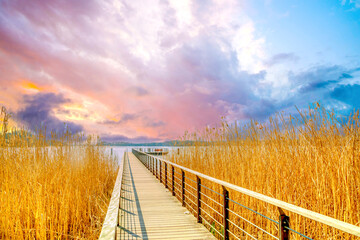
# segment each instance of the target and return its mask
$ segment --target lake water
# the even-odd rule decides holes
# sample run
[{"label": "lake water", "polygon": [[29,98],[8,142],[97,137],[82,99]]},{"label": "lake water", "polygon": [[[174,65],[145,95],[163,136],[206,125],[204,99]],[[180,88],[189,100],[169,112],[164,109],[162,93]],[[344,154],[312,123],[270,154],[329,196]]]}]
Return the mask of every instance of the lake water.
[{"label": "lake water", "polygon": [[137,147],[129,146],[111,146],[107,147],[106,148],[110,155],[111,153],[111,148],[113,152],[113,154],[117,157],[119,166],[120,164],[121,163],[125,152],[131,152],[133,148],[141,148],[145,149],[150,148],[165,148],[169,149],[170,153],[173,149],[175,149],[178,147],[173,147],[163,146],[165,147],[158,146],[154,147],[144,146],[135,146]]}]

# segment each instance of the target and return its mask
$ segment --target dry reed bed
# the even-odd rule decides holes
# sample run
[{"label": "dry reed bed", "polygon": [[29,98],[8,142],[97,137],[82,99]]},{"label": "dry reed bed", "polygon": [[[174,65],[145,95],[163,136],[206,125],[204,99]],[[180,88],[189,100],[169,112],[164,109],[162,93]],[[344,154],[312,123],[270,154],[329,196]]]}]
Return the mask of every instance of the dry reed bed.
[{"label": "dry reed bed", "polygon": [[117,162],[106,153],[104,148],[93,143],[96,139],[89,137],[85,145],[82,140],[83,136],[73,135],[68,132],[59,137],[53,134],[52,140],[46,139],[44,133],[40,131],[35,135],[23,130],[14,131],[7,131],[6,139],[4,132],[9,127],[4,127],[4,113],[2,112],[1,120],[3,121],[2,131],[0,133],[0,214],[0,239],[97,239],[100,233],[103,220],[105,216],[117,172]]},{"label": "dry reed bed", "polygon": [[[284,201],[355,225],[360,226],[360,189],[359,114],[355,113],[345,119],[339,120],[334,113],[326,111],[318,105],[305,112],[300,112],[298,117],[278,115],[262,125],[254,121],[242,127],[236,126],[230,126],[225,123],[219,128],[207,129],[200,133],[185,136],[183,140],[196,140],[193,146],[182,149],[179,153],[172,154],[172,161],[178,164],[211,176],[234,184]],[[288,212],[290,216],[291,227],[300,232],[314,239],[356,239],[354,237],[319,223]],[[230,190],[230,198],[273,219],[278,221],[279,212],[275,207]],[[276,224],[240,206],[231,202],[230,208],[245,218],[253,222],[276,236],[278,232]],[[263,233],[235,215],[230,212],[230,217],[233,222],[259,239],[271,239],[269,235]],[[236,227],[231,224],[229,229],[245,239],[249,237]],[[221,193],[221,186],[203,180],[203,184]],[[204,205],[204,209],[210,212],[216,221],[223,222],[220,215]],[[206,202],[215,210],[222,214],[222,207],[210,200]],[[211,217],[205,216],[210,223],[221,233],[221,226],[214,221]],[[206,190],[209,196],[221,203],[222,198],[213,192]],[[295,234],[292,234],[293,239],[304,239]],[[195,180],[195,176],[187,175]]]}]

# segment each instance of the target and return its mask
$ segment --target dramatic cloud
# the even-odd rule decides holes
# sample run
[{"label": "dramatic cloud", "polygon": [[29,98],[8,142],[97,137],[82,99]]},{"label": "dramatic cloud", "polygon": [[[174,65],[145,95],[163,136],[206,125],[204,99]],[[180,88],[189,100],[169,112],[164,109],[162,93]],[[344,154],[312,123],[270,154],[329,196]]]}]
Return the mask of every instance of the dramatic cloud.
[{"label": "dramatic cloud", "polygon": [[49,130],[60,132],[64,132],[64,130],[68,129],[74,133],[82,131],[82,126],[75,124],[71,122],[65,122],[61,120],[54,116],[53,110],[59,107],[63,104],[69,102],[69,100],[58,94],[48,93],[39,93],[39,94],[23,97],[26,104],[25,108],[17,112],[15,117],[22,122],[29,126],[32,130],[41,129],[45,127]]},{"label": "dramatic cloud", "polygon": [[[50,128],[63,129],[63,121],[73,130],[99,134],[109,140],[130,141],[171,139],[180,136],[187,130],[193,130],[218,123],[223,115],[230,121],[253,118],[262,119],[294,105],[305,106],[311,101],[334,102],[346,104],[350,107],[359,106],[345,95],[356,93],[341,88],[358,85],[359,75],[356,69],[335,63],[313,63],[301,66],[301,61],[307,61],[300,52],[288,47],[271,54],[265,34],[257,29],[257,20],[249,16],[251,1],[225,0],[198,1],[192,0],[145,0],[141,1],[123,0],[83,0],[75,1],[53,0],[46,1],[0,0],[0,99],[0,104],[8,105],[17,112],[20,119],[33,127],[43,124]],[[345,1],[344,5],[355,3]]]}]

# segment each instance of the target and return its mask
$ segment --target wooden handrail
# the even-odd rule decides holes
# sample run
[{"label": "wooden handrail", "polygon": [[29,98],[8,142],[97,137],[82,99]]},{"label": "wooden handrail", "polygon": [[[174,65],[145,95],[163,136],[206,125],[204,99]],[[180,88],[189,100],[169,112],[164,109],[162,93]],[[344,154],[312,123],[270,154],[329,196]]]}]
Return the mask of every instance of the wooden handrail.
[{"label": "wooden handrail", "polygon": [[314,212],[310,210],[273,198],[235,185],[212,177],[190,169],[155,156],[140,151],[136,149],[132,149],[144,155],[150,156],[163,162],[169,164],[182,170],[190,173],[202,178],[218,184],[229,189],[231,189],[262,201],[271,204],[280,208],[302,216],[316,221],[340,230],[347,233],[360,237],[360,227],[339,220],[319,213]]},{"label": "wooden handrail", "polygon": [[116,239],[116,229],[118,226],[119,211],[120,203],[120,198],[121,192],[122,182],[124,167],[124,162],[126,161],[126,157],[128,157],[128,153],[126,152],[125,151],[124,156],[122,162],[119,169],[117,177],[112,194],[108,209],[102,228],[99,238],[99,240],[112,240]]}]

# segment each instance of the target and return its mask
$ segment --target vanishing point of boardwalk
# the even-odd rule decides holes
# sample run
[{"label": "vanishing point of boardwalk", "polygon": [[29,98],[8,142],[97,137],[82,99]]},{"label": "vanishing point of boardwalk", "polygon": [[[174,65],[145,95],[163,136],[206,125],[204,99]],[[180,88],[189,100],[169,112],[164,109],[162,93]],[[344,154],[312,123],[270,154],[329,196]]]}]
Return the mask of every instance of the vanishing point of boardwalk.
[{"label": "vanishing point of boardwalk", "polygon": [[128,153],[128,158],[124,157],[124,171],[120,204],[119,223],[119,228],[117,232],[117,239],[216,239],[204,226],[197,222],[196,218],[191,214],[181,204],[167,189],[165,190],[163,186],[132,153]]}]

